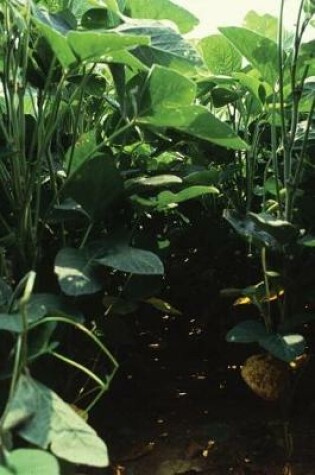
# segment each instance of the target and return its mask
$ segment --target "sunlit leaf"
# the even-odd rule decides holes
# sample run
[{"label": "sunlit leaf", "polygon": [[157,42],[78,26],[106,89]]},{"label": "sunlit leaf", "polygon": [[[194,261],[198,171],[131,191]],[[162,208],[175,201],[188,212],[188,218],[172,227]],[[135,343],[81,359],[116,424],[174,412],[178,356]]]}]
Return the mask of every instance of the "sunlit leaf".
[{"label": "sunlit leaf", "polygon": [[210,113],[207,108],[202,106],[193,104],[196,92],[196,87],[193,82],[176,72],[160,66],[154,66],[151,71],[143,94],[143,98],[139,106],[139,112],[137,120],[139,124],[148,125],[163,128],[167,127],[173,128],[199,138],[227,147],[235,149],[246,149],[247,145],[233,130],[233,129]]},{"label": "sunlit leaf", "polygon": [[18,449],[6,454],[6,461],[10,468],[10,470],[2,466],[0,468],[0,475],[12,475],[12,473],[19,475],[60,475],[60,468],[57,459],[51,454],[42,450],[28,448],[26,449]]},{"label": "sunlit leaf", "polygon": [[198,44],[198,47],[201,51],[206,64],[211,73],[218,75],[231,75],[232,72],[240,70],[242,62],[240,54],[228,40],[224,36],[217,34],[208,36],[201,39]]},{"label": "sunlit leaf", "polygon": [[252,300],[248,297],[242,297],[238,298],[235,302],[234,300],[233,306],[246,305],[251,304],[252,302]]},{"label": "sunlit leaf", "polygon": [[192,13],[180,6],[168,0],[157,0],[149,2],[146,0],[127,0],[126,4],[127,14],[134,18],[145,19],[166,20],[173,21],[178,27],[181,33],[186,33],[193,29],[199,22],[199,21]]},{"label": "sunlit leaf", "polygon": [[278,334],[271,334],[260,339],[259,342],[260,345],[274,356],[286,362],[290,362],[295,360],[299,356],[305,352],[306,343],[304,337],[300,335],[288,335],[282,336]]},{"label": "sunlit leaf", "polygon": [[250,63],[255,68],[259,71],[263,79],[265,80],[273,87],[278,79],[278,52],[277,43],[270,39],[245,28],[239,27],[220,27],[219,30]]},{"label": "sunlit leaf", "polygon": [[154,297],[152,297],[144,301],[149,304],[158,310],[164,313],[167,313],[171,315],[180,315],[183,313],[182,312],[175,308],[167,302],[161,299]]},{"label": "sunlit leaf", "polygon": [[147,177],[143,176],[135,178],[130,179],[125,181],[125,186],[126,190],[134,192],[142,188],[148,188],[153,187],[151,188],[164,187],[169,187],[173,185],[177,185],[182,183],[182,179],[175,175],[156,175],[158,176]]},{"label": "sunlit leaf", "polygon": [[97,275],[95,270],[96,266],[94,260],[95,254],[86,249],[63,248],[58,253],[55,260],[55,266],[54,270],[57,275],[59,284],[61,288],[67,295],[76,296],[95,293],[102,288],[102,284]]},{"label": "sunlit leaf", "polygon": [[82,61],[101,61],[101,59],[111,54],[111,52],[133,48],[139,45],[144,45],[149,44],[150,40],[148,36],[142,35],[134,35],[125,33],[123,34],[117,31],[100,31],[97,30],[93,31],[70,31],[67,36],[67,40],[69,45],[76,56],[78,58]]},{"label": "sunlit leaf", "polygon": [[72,463],[102,467],[108,466],[108,457],[106,445],[97,435],[95,431],[52,390],[31,378],[22,375],[19,380],[13,398],[10,402],[4,421],[4,430],[10,430],[15,429],[23,439],[44,449],[50,449],[55,455]]},{"label": "sunlit leaf", "polygon": [[178,33],[171,28],[159,22],[139,20],[133,23],[127,23],[117,28],[117,30],[125,34],[145,36],[150,38],[150,45],[146,45],[135,48],[132,52],[142,63],[149,67],[157,64],[182,73],[192,75],[196,73],[196,67],[203,65],[201,58],[193,46]]}]

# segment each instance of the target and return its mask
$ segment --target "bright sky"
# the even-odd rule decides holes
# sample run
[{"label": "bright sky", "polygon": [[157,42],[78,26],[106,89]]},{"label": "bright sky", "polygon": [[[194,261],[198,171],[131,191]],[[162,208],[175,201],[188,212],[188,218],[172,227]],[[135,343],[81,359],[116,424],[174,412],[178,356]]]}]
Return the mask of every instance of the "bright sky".
[{"label": "bright sky", "polygon": [[[258,13],[268,13],[277,16],[279,12],[280,4],[280,0],[204,0],[171,0],[189,10],[200,19],[200,24],[191,36],[196,37],[205,36],[216,31],[216,26],[235,26],[241,24],[244,17],[249,10],[254,10]],[[285,22],[288,26],[294,24],[295,14],[300,3],[300,0],[286,0],[285,9]]]}]

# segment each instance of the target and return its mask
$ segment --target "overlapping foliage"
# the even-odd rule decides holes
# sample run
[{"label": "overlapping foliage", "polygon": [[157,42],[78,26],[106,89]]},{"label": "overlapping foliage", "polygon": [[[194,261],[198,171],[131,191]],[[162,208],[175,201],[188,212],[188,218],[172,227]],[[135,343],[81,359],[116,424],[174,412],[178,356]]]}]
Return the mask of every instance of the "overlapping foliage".
[{"label": "overlapping foliage", "polygon": [[[0,328],[5,346],[3,377],[8,382],[7,401],[0,423],[2,465],[0,473],[25,473],[25,465],[33,468],[35,457],[42,473],[59,474],[57,459],[39,450],[13,450],[9,435],[16,431],[23,439],[70,462],[100,466],[108,465],[106,446],[84,420],[50,388],[36,380],[32,367],[44,356],[57,359],[81,371],[94,385],[87,393],[86,414],[94,406],[114,378],[118,363],[102,342],[102,321],[96,331],[91,324],[96,315],[84,316],[73,307],[89,294],[102,298],[108,314],[133,312],[142,302],[163,310],[179,312],[157,297],[164,276],[163,262],[172,238],[172,223],[179,220],[184,229],[187,219],[181,211],[182,203],[198,199],[202,204],[219,203],[219,209],[226,208],[224,216],[240,236],[245,239],[262,266],[262,282],[234,292],[258,306],[261,320],[246,321],[230,331],[227,338],[235,342],[255,342],[275,356],[289,363],[305,351],[304,336],[291,332],[314,316],[303,308],[314,302],[310,276],[305,275],[304,261],[313,259],[313,172],[312,153],[314,146],[314,41],[302,42],[304,31],[312,23],[313,4],[302,0],[295,34],[284,32],[282,12],[279,19],[250,12],[243,27],[227,27],[193,45],[182,36],[198,23],[190,13],[166,0],[157,1],[144,8],[142,0],[4,1],[0,8],[0,189],[1,303]],[[87,366],[62,352],[58,331],[68,325],[94,343],[106,360],[107,374],[97,375]],[[279,302],[279,312],[273,317],[272,300]]]}]

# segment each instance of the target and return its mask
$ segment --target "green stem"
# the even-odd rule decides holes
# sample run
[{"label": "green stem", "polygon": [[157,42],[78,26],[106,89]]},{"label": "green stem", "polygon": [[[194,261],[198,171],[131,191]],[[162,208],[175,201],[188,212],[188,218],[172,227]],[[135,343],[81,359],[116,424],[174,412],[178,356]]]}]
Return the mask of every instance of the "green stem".
[{"label": "green stem", "polygon": [[279,214],[280,218],[283,218],[282,199],[281,201],[279,182],[279,171],[278,158],[277,147],[278,149],[277,141],[276,118],[276,111],[275,107],[276,101],[276,94],[274,90],[273,95],[272,117],[271,132],[271,145],[272,149],[271,152],[272,154],[273,170],[275,178],[276,192]]},{"label": "green stem", "polygon": [[100,378],[87,368],[79,363],[59,353],[54,351],[50,351],[49,354],[60,360],[65,363],[77,369],[86,374],[89,378],[94,380],[100,387],[102,389],[107,389],[108,385],[103,382]]},{"label": "green stem", "polygon": [[263,273],[265,288],[265,289],[267,312],[264,311],[263,314],[267,331],[270,332],[272,331],[272,321],[271,317],[270,298],[270,290],[268,272],[267,266],[266,251],[266,247],[263,247],[261,251],[261,262]]}]

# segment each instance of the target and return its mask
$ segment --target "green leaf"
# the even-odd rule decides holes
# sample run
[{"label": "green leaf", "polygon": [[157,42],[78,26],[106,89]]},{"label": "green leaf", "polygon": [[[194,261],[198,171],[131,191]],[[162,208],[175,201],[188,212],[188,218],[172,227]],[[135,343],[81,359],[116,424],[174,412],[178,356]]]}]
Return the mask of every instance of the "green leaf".
[{"label": "green leaf", "polygon": [[149,251],[144,250],[117,243],[117,245],[113,245],[108,248],[107,254],[95,260],[98,264],[113,268],[120,271],[133,274],[154,275],[164,274],[164,268],[163,264],[157,255]]},{"label": "green leaf", "polygon": [[76,296],[98,292],[103,287],[95,272],[95,261],[94,263],[95,254],[87,249],[80,250],[72,248],[63,248],[58,253],[56,257],[54,270],[57,275],[59,284],[64,293],[72,296]]},{"label": "green leaf", "polygon": [[198,44],[198,47],[201,51],[206,64],[210,72],[217,75],[231,75],[232,72],[240,70],[242,65],[242,59],[240,54],[230,42],[223,36],[219,34],[215,34],[201,39]]},{"label": "green leaf", "polygon": [[240,97],[239,93],[230,89],[221,87],[216,87],[212,89],[211,94],[212,99],[214,107],[222,107],[230,103],[237,101]]},{"label": "green leaf", "polygon": [[166,313],[170,315],[175,315],[177,316],[182,315],[182,312],[175,308],[167,302],[161,299],[155,297],[151,297],[148,299],[144,301],[149,304],[158,310],[163,313]]},{"label": "green leaf", "polygon": [[157,110],[162,110],[165,108],[172,108],[190,105],[194,102],[196,94],[196,86],[194,82],[175,71],[155,64],[152,68],[149,74],[145,89],[139,105],[139,113],[141,116],[153,113]]},{"label": "green leaf", "polygon": [[88,214],[79,203],[78,203],[71,198],[67,198],[61,203],[55,205],[49,217],[49,222],[61,222],[69,220],[76,220],[84,217],[85,219],[92,220]]},{"label": "green leaf", "polygon": [[224,147],[239,150],[248,148],[247,144],[226,124],[218,119],[203,106],[195,105],[184,107],[160,107],[150,114],[138,118],[138,123],[163,128],[167,127],[175,129],[188,134]]},{"label": "green leaf", "polygon": [[296,334],[282,336],[278,334],[273,334],[265,337],[259,340],[259,345],[265,349],[274,356],[281,360],[286,362],[290,362],[294,360],[299,356],[304,353],[306,345],[304,337],[300,335]]},{"label": "green leaf", "polygon": [[298,244],[302,245],[306,247],[311,247],[311,248],[315,247],[315,236],[309,235],[307,235],[302,238],[298,240]]},{"label": "green leaf", "polygon": [[132,70],[137,72],[138,71],[147,71],[148,67],[146,66],[130,52],[126,50],[122,50],[118,51],[115,51],[110,54],[110,56],[106,56],[106,61],[104,62],[111,64],[111,63],[116,64],[123,64],[130,68]]},{"label": "green leaf", "polygon": [[237,233],[248,241],[258,246],[265,246],[271,248],[277,249],[279,246],[279,244],[275,237],[262,229],[252,219],[248,217],[244,217],[240,216],[237,212],[229,210],[224,210],[223,216],[232,226]]},{"label": "green leaf", "polygon": [[133,55],[144,64],[149,67],[155,64],[161,65],[185,74],[196,74],[196,66],[202,66],[202,60],[193,46],[174,30],[158,22],[152,22],[138,20],[135,24],[127,23],[117,28],[118,31],[135,35],[145,35],[150,37],[151,41],[150,46],[140,46],[132,51]]},{"label": "green leaf", "polygon": [[[271,15],[267,13],[261,15],[251,9],[246,15],[244,19],[243,26],[248,29],[260,34],[272,40],[277,43],[278,39],[278,18]],[[290,48],[294,37],[294,34],[286,31],[284,28],[284,43],[285,49]]]},{"label": "green leaf", "polygon": [[194,172],[184,177],[184,182],[189,184],[196,185],[201,185],[205,186],[214,185],[218,185],[220,177],[221,171],[215,168],[211,168],[213,169],[207,170]]},{"label": "green leaf", "polygon": [[109,465],[106,445],[97,435],[93,429],[66,403],[52,390],[31,378],[21,375],[18,381],[15,393],[8,407],[8,411],[4,420],[4,429],[10,431],[15,429],[21,437],[30,443],[45,449],[49,448],[56,456],[73,463],[101,467]]},{"label": "green leaf", "polygon": [[[97,8],[91,8],[86,11],[83,15],[81,19],[81,27],[85,29],[91,29],[89,30],[101,28],[106,29],[110,26],[110,17],[108,9],[103,7]],[[115,23],[113,26],[117,26]]]},{"label": "green leaf", "polygon": [[62,66],[67,70],[71,65],[76,63],[76,58],[71,49],[67,41],[66,35],[67,31],[63,31],[59,29],[53,24],[50,16],[46,12],[46,17],[44,12],[40,12],[38,9],[37,14],[38,15],[33,17],[33,20],[41,34],[42,34],[49,44]]},{"label": "green leaf", "polygon": [[70,162],[70,158],[71,160],[71,165],[70,172],[71,174],[77,170],[88,158],[91,158],[91,155],[95,149],[97,144],[96,145],[95,129],[85,133],[79,137],[75,144],[73,153],[72,158],[71,157],[72,151],[72,146],[67,152],[64,167],[65,165],[65,169],[68,169]]},{"label": "green leaf", "polygon": [[256,213],[249,213],[249,218],[252,219],[255,224],[258,228],[272,236],[279,242],[283,244],[287,243],[291,241],[296,237],[298,232],[296,227],[290,223],[284,220],[279,219],[273,216],[266,213],[254,214]]},{"label": "green leaf", "polygon": [[123,182],[121,177],[114,163],[113,158],[104,154],[85,160],[80,167],[76,169],[65,184],[62,193],[62,198],[71,198],[75,201],[80,204],[93,220],[97,220],[102,219],[105,215],[107,208],[124,193]]},{"label": "green leaf", "polygon": [[[277,182],[275,177],[269,177],[268,179],[264,181],[264,187],[265,191],[269,193],[274,196],[277,196]],[[278,185],[280,191],[283,187],[283,183],[279,180],[278,181]]]},{"label": "green leaf", "polygon": [[212,114],[205,107],[197,105],[190,105],[194,100],[196,92],[196,87],[193,82],[176,72],[160,66],[154,66],[150,72],[139,108],[137,122],[141,124],[164,128],[166,127],[173,128],[199,138],[227,147],[239,150],[247,148],[247,144],[226,124],[218,119]]},{"label": "green leaf", "polygon": [[156,175],[158,176],[146,177],[139,177],[130,179],[125,181],[125,189],[129,191],[131,190],[133,193],[138,190],[144,188],[168,187],[173,185],[177,185],[182,183],[182,179],[175,175]]},{"label": "green leaf", "polygon": [[156,0],[153,2],[149,2],[146,0],[127,0],[126,5],[127,14],[133,18],[161,20],[168,20],[174,22],[178,27],[181,33],[187,33],[199,24],[199,20],[190,12],[178,5],[168,0]]},{"label": "green leaf", "polygon": [[217,194],[219,193],[218,189],[212,186],[201,186],[195,185],[197,186],[192,186],[184,189],[177,193],[174,193],[170,191],[164,191],[160,193],[157,198],[157,206],[160,210],[168,207],[171,205],[183,202],[188,200],[197,198],[205,195],[212,194]]},{"label": "green leaf", "polygon": [[266,96],[272,95],[272,88],[265,82],[263,82],[252,73],[255,71],[246,73],[239,72],[233,73],[233,77],[237,79],[241,85],[248,89],[256,99],[262,107],[264,105]]},{"label": "green leaf", "polygon": [[148,36],[143,35],[123,34],[117,31],[96,31],[70,31],[67,36],[68,43],[75,55],[82,61],[90,61],[99,62],[109,57],[112,52],[133,48],[139,45],[146,45],[150,43],[150,40]]},{"label": "green leaf", "polygon": [[247,320],[240,323],[233,328],[227,333],[226,337],[226,341],[236,343],[252,343],[257,342],[268,335],[265,326],[261,323],[257,321],[253,320]]},{"label": "green leaf", "polygon": [[117,1],[118,0],[105,0],[107,6],[109,10],[113,11],[115,13],[119,14],[120,12],[119,5]]},{"label": "green leaf", "polygon": [[250,63],[255,68],[259,71],[263,79],[269,83],[273,88],[278,80],[278,57],[277,44],[272,40],[259,34],[241,27],[220,27],[219,30]]},{"label": "green leaf", "polygon": [[[14,470],[14,475],[59,475],[60,473],[59,465],[57,459],[50,453],[35,449],[17,449],[7,454],[6,456],[10,469]],[[12,475],[13,472],[3,467],[0,467],[0,475]]]},{"label": "green leaf", "polygon": [[[44,293],[38,293],[31,296],[29,301],[26,305],[26,310],[27,324],[30,325],[42,319],[46,315],[51,313],[60,314],[68,316],[72,314],[72,310],[62,301],[61,297],[52,294]],[[18,310],[11,313],[0,313],[0,330],[9,331],[15,333],[20,333],[24,331],[24,324],[23,322],[24,318]]]}]

